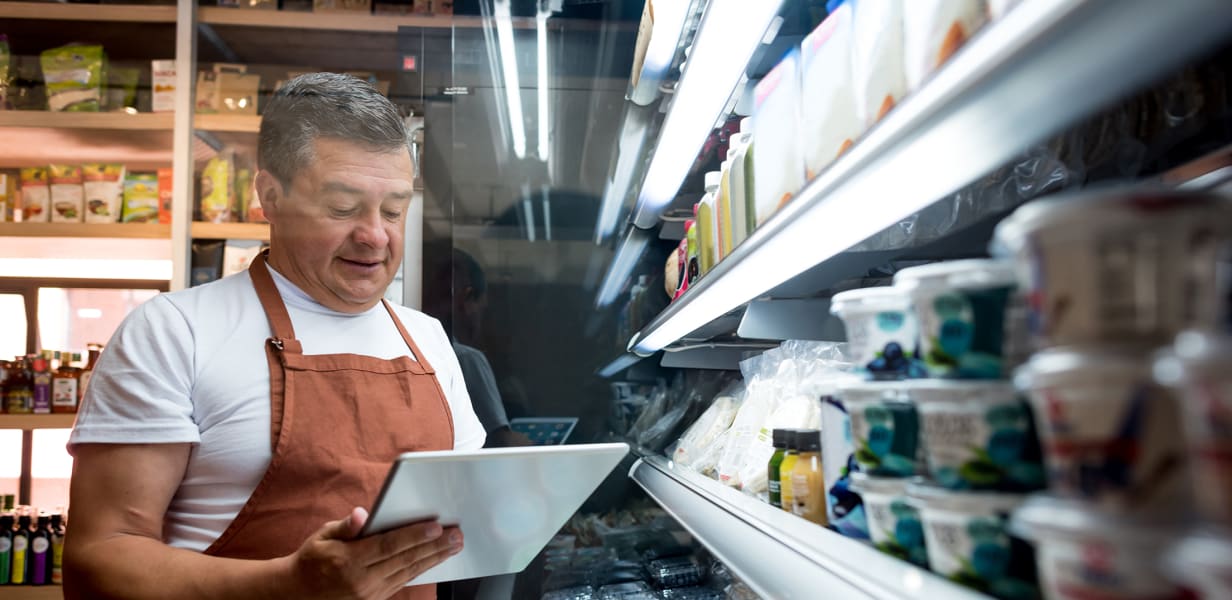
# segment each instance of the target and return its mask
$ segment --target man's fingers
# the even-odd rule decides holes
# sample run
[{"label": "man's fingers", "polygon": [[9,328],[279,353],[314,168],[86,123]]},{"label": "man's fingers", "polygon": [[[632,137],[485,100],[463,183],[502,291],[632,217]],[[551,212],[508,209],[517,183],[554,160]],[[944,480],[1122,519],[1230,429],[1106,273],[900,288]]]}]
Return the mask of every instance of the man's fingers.
[{"label": "man's fingers", "polygon": [[435,554],[444,553],[448,555],[462,548],[463,544],[463,537],[461,531],[455,527],[444,528],[443,533],[437,538],[409,548],[397,554],[389,556],[379,563],[372,565],[372,568],[385,577],[389,577],[406,568],[408,564],[413,564]]},{"label": "man's fingers", "polygon": [[430,569],[440,564],[461,550],[461,547],[447,546],[444,550],[440,550],[424,556],[410,564],[396,570],[386,579],[393,586],[395,591]]},{"label": "man's fingers", "polygon": [[430,543],[440,538],[443,533],[443,529],[439,522],[433,520],[407,526],[364,539],[358,541],[365,566],[371,566],[379,564],[391,558],[402,554],[418,546]]},{"label": "man's fingers", "polygon": [[367,514],[366,510],[357,507],[352,510],[350,514],[346,517],[337,521],[332,521],[325,524],[319,532],[318,537],[324,540],[336,539],[337,540],[349,540],[354,538],[362,528],[367,518]]}]

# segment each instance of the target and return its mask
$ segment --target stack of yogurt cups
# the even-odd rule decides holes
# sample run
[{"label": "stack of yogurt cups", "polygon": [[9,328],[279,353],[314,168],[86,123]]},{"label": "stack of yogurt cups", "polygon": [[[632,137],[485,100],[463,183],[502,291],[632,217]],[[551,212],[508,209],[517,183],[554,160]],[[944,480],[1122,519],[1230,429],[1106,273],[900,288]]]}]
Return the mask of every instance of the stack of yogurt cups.
[{"label": "stack of yogurt cups", "polygon": [[1025,205],[997,226],[992,255],[1012,261],[1025,305],[1031,345],[1037,352],[1015,371],[1014,382],[1027,395],[1040,433],[1048,491],[1035,495],[1013,512],[1010,533],[1034,543],[1043,597],[1050,599],[1123,598],[1232,598],[1232,543],[1226,529],[1232,525],[1232,347],[1222,327],[1228,295],[1218,271],[1225,243],[1232,238],[1232,203],[1219,196],[1144,188],[1121,188],[1059,196]]},{"label": "stack of yogurt cups", "polygon": [[1007,377],[1026,356],[1025,325],[1013,262],[1005,260],[963,260],[903,269],[896,275],[893,287],[864,288],[834,295],[831,310],[845,322],[850,349],[864,369],[866,381],[844,385],[838,393],[849,416],[855,459],[860,472],[852,476],[852,488],[861,495],[872,542],[881,550],[923,566],[948,579],[1003,599],[1037,598],[1034,557],[1029,545],[1008,532],[1009,515],[1027,500],[1025,495],[1044,486],[1044,469],[1030,409]]}]

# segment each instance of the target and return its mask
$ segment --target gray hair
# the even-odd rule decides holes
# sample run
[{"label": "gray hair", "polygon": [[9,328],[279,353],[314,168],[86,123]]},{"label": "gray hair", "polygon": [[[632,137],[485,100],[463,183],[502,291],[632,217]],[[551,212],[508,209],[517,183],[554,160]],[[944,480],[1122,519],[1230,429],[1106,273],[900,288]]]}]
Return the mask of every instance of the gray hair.
[{"label": "gray hair", "polygon": [[257,159],[258,168],[270,172],[285,186],[290,186],[294,176],[314,160],[313,143],[316,138],[337,138],[358,144],[374,151],[395,151],[401,148],[410,151],[409,138],[403,121],[396,107],[367,82],[348,75],[321,72],[301,75],[284,84],[265,105],[260,127]]}]

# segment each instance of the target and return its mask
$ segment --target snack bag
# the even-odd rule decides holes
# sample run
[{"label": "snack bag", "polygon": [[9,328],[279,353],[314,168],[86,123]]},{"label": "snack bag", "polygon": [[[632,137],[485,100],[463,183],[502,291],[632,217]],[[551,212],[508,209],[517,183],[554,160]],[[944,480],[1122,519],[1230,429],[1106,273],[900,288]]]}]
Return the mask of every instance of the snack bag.
[{"label": "snack bag", "polygon": [[122,222],[139,222],[144,223],[157,222],[159,202],[157,175],[150,173],[135,174],[129,173],[124,180]]},{"label": "snack bag", "polygon": [[21,168],[20,175],[22,206],[22,222],[48,222],[50,215],[50,189],[48,183],[48,173],[46,167]]},{"label": "snack bag", "polygon": [[49,171],[51,209],[50,218],[51,222],[70,223],[79,223],[83,221],[85,204],[84,199],[83,180],[81,167],[76,165],[51,165]]},{"label": "snack bag", "polygon": [[234,174],[232,161],[222,157],[216,157],[209,160],[201,175],[201,191],[200,210],[202,220],[206,222],[219,223],[231,221],[232,207],[234,200],[234,187],[233,182]]},{"label": "snack bag", "polygon": [[85,204],[85,223],[117,223],[121,213],[125,167],[121,164],[84,164],[82,169]]},{"label": "snack bag", "polygon": [[159,211],[158,222],[161,224],[168,224],[172,222],[173,174],[173,170],[169,168],[165,168],[157,170],[159,202]]},{"label": "snack bag", "polygon": [[68,111],[95,112],[99,111],[103,102],[104,74],[106,58],[102,46],[70,45],[45,51],[40,56],[40,62],[43,72],[49,109],[53,111]]}]

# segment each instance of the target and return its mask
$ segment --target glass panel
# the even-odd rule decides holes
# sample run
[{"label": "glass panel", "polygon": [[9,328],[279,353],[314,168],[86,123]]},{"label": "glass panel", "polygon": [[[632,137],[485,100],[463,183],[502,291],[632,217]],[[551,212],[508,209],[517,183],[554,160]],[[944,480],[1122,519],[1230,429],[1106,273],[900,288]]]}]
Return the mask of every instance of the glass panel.
[{"label": "glass panel", "polygon": [[4,325],[0,330],[0,359],[7,359],[26,353],[27,320],[24,297],[17,294],[0,294],[0,320]]},{"label": "glass panel", "polygon": [[66,449],[71,429],[42,429],[33,431],[31,505],[44,510],[49,510],[68,505],[69,495],[69,485],[73,464],[73,459]]},{"label": "glass panel", "polygon": [[39,288],[38,313],[40,347],[47,349],[69,350],[83,352],[88,343],[105,343],[129,312],[143,302],[155,296],[160,292],[150,289]]}]

